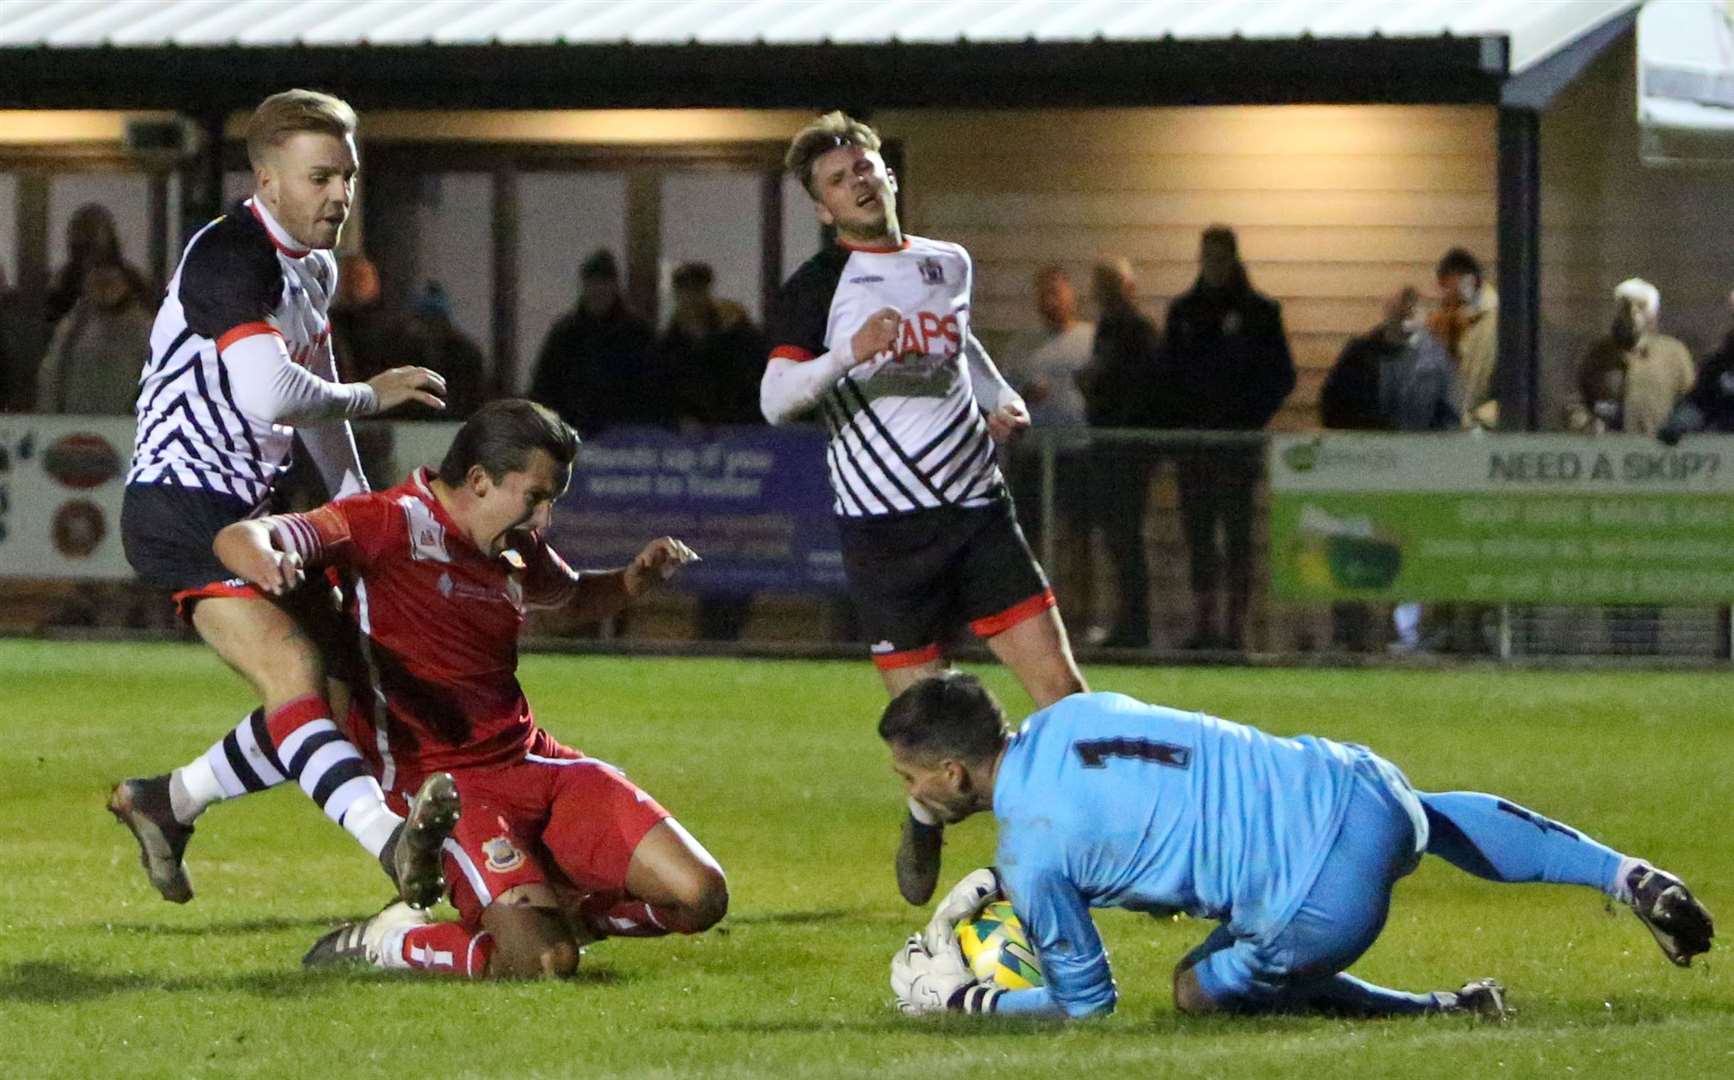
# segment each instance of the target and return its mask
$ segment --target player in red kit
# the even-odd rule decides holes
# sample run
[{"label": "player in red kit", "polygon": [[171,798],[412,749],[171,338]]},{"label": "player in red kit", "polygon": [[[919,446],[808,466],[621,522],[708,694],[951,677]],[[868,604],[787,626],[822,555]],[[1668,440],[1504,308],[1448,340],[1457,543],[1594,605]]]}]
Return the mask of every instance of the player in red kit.
[{"label": "player in red kit", "polygon": [[475,977],[529,977],[575,971],[580,942],[604,936],[702,932],[727,911],[726,881],[716,861],[666,811],[615,768],[562,745],[537,725],[516,675],[518,635],[528,608],[559,606],[602,620],[697,556],[684,543],[667,537],[652,542],[626,567],[610,572],[574,572],[543,539],[555,501],[566,489],[578,447],[577,435],[552,412],[529,401],[505,400],[484,405],[459,431],[438,471],[424,469],[391,490],[340,499],[311,511],[237,522],[219,533],[214,551],[230,570],[271,594],[294,588],[308,568],[339,566],[355,577],[353,615],[367,677],[349,716],[350,738],[362,749],[394,804],[431,772],[451,772],[465,809],[444,852],[458,923],[434,923],[402,903],[325,935],[306,957],[309,965],[363,960],[381,967],[448,971]]}]

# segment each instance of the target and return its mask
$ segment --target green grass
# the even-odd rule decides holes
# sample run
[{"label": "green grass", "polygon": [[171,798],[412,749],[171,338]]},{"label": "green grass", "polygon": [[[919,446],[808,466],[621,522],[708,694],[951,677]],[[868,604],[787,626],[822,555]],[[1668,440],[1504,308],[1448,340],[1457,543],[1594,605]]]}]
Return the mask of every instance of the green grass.
[{"label": "green grass", "polygon": [[[1100,913],[1122,995],[1119,1013],[1104,1021],[1068,1026],[971,1021],[907,1022],[888,1006],[887,960],[901,938],[925,918],[896,899],[889,866],[901,804],[872,726],[883,700],[870,666],[859,663],[527,657],[522,675],[543,723],[569,743],[620,764],[670,808],[720,859],[730,876],[734,907],[721,929],[698,938],[602,942],[573,983],[499,985],[301,972],[299,955],[333,921],[376,909],[386,891],[378,871],[298,793],[282,790],[215,808],[202,822],[189,857],[199,897],[185,908],[159,902],[136,867],[133,842],[101,809],[108,783],[125,774],[164,770],[198,753],[251,705],[239,683],[200,647],[0,643],[0,1076],[729,1076],[825,1077],[1160,1076],[1702,1076],[1734,1074],[1734,984],[1719,952],[1686,972],[1670,967],[1635,920],[1580,889],[1493,886],[1432,860],[1399,887],[1387,933],[1354,970],[1372,979],[1424,990],[1491,973],[1507,982],[1519,1015],[1502,1030],[1456,1018],[1370,1022],[1301,1019],[1188,1021],[1172,1013],[1167,971],[1208,926]],[[1420,787],[1488,789],[1526,803],[1684,873],[1713,909],[1733,912],[1734,733],[1725,674],[1106,669],[1090,672],[1095,685],[1289,732],[1307,731],[1369,743],[1402,765]],[[990,858],[992,824],[979,819],[952,831],[946,881]],[[987,675],[1015,710],[1025,701],[999,670]]]}]

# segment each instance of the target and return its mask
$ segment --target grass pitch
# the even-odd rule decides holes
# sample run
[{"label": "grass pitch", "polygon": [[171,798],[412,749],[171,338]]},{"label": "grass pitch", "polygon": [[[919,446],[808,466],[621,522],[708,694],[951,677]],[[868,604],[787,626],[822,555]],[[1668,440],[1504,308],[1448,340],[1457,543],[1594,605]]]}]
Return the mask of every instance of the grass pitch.
[{"label": "grass pitch", "polygon": [[[1172,964],[1209,926],[1099,912],[1121,992],[1120,1012],[1108,1020],[1069,1026],[953,1018],[911,1023],[890,1008],[886,964],[902,938],[926,918],[897,899],[889,866],[902,806],[873,727],[883,696],[867,663],[527,657],[522,676],[543,723],[567,742],[625,767],[708,846],[729,872],[734,905],[721,929],[697,938],[605,942],[588,951],[580,978],[568,983],[487,985],[370,974],[306,974],[297,965],[306,946],[334,921],[374,911],[389,892],[378,870],[298,792],[281,790],[216,807],[202,820],[188,857],[199,896],[185,908],[158,901],[136,866],[133,841],[102,809],[108,785],[122,775],[166,770],[203,749],[252,705],[239,683],[203,648],[1,642],[0,675],[0,1076],[878,1077],[1109,1076],[1705,1076],[1734,1074],[1734,988],[1723,945],[1688,971],[1669,966],[1636,920],[1581,889],[1485,884],[1432,859],[1398,887],[1389,929],[1355,972],[1408,989],[1453,988],[1467,978],[1493,974],[1506,982],[1519,1015],[1503,1029],[1454,1018],[1368,1022],[1299,1019],[1187,1021],[1173,1013],[1166,981]],[[1734,918],[1734,734],[1726,674],[1104,669],[1087,672],[1095,686],[1258,724],[1279,733],[1311,732],[1368,743],[1403,766],[1419,787],[1485,789],[1516,799],[1683,874],[1713,910]],[[992,824],[981,818],[951,832],[944,883],[990,858]],[[1014,712],[1027,702],[998,670],[985,673]]]}]

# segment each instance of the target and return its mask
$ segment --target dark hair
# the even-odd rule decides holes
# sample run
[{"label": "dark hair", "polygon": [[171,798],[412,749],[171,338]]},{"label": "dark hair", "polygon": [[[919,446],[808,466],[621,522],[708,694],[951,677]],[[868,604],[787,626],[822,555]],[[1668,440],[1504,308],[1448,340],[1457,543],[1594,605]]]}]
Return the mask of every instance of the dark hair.
[{"label": "dark hair", "polygon": [[671,277],[671,282],[674,288],[697,288],[708,289],[714,284],[714,271],[708,263],[700,262],[688,262],[675,269]]},{"label": "dark hair", "polygon": [[833,111],[818,118],[804,127],[793,137],[785,155],[784,163],[786,171],[798,177],[809,194],[816,196],[812,180],[812,166],[817,159],[832,150],[840,147],[855,146],[866,152],[877,152],[881,145],[880,137],[870,126],[839,111]]},{"label": "dark hair", "polygon": [[884,711],[877,730],[882,740],[928,760],[951,758],[971,765],[997,755],[1006,737],[1005,714],[997,701],[976,677],[959,671],[921,679],[894,698]]},{"label": "dark hair", "polygon": [[1451,274],[1466,274],[1474,276],[1478,282],[1485,280],[1482,265],[1470,251],[1461,247],[1454,247],[1446,252],[1437,265],[1435,276],[1441,278]]},{"label": "dark hair", "polygon": [[480,465],[496,484],[508,473],[524,471],[534,450],[545,450],[560,466],[569,466],[575,459],[579,443],[577,433],[555,413],[543,405],[525,399],[500,399],[483,404],[466,422],[454,438],[439,468],[439,480],[454,487],[462,484],[473,466]]},{"label": "dark hair", "polygon": [[1201,237],[1201,244],[1216,244],[1226,246],[1230,254],[1238,260],[1239,256],[1237,235],[1232,227],[1224,224],[1212,224],[1203,230]]},{"label": "dark hair", "polygon": [[618,281],[620,275],[617,261],[614,255],[608,249],[598,249],[588,256],[580,266],[580,279],[585,280],[598,278]]}]

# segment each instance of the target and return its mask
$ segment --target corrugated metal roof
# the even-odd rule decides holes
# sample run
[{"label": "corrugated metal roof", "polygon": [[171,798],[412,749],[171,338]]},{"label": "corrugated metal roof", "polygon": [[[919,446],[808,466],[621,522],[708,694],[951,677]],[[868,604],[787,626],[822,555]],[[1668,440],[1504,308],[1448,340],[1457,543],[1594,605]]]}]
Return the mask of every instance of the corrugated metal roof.
[{"label": "corrugated metal roof", "polygon": [[1511,41],[1510,70],[1520,72],[1595,26],[1638,5],[1636,0],[1065,0],[882,0],[868,5],[826,0],[189,0],[8,0],[0,6],[0,46],[76,47],[489,44],[855,44],[1188,39],[1253,39],[1507,36]]}]

